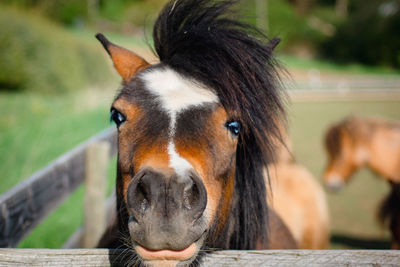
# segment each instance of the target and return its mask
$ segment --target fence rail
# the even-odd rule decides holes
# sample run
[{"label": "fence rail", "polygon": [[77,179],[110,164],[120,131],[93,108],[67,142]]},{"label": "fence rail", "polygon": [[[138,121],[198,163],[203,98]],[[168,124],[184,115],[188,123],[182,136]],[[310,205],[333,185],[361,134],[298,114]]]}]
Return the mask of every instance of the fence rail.
[{"label": "fence rail", "polygon": [[[400,266],[400,251],[370,250],[273,250],[251,251],[232,251],[221,251],[210,254],[205,257],[201,266],[228,266],[232,267],[241,266],[263,266],[267,267],[271,266],[305,266],[309,267],[316,266],[332,267],[343,266]],[[73,266],[77,267],[82,266],[131,266],[135,262],[127,262],[129,256],[126,251],[120,250],[94,249],[0,249],[0,266]]]},{"label": "fence rail", "polygon": [[362,101],[364,100],[369,101],[373,100],[388,101],[396,101],[400,100],[400,89],[368,89],[346,90],[338,90],[324,89],[320,90],[310,89],[302,89],[298,90],[289,90],[287,91],[290,97],[293,102],[327,101],[355,101],[353,100]]},{"label": "fence rail", "polygon": [[86,165],[86,152],[88,147],[94,143],[105,142],[110,143],[110,155],[114,155],[117,150],[116,134],[115,130],[107,129],[63,155],[30,177],[0,196],[0,247],[14,247],[48,215],[60,204],[84,181]]}]

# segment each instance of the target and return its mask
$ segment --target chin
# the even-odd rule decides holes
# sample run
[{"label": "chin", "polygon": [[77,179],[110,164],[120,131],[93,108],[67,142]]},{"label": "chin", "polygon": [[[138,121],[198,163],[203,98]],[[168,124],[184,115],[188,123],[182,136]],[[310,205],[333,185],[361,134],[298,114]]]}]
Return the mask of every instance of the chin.
[{"label": "chin", "polygon": [[144,247],[138,244],[134,244],[134,249],[140,261],[144,266],[161,267],[189,266],[193,266],[200,262],[200,258],[202,257],[201,248],[204,242],[204,235],[198,241],[194,242],[185,248],[180,250],[164,249],[156,250],[152,250]]}]

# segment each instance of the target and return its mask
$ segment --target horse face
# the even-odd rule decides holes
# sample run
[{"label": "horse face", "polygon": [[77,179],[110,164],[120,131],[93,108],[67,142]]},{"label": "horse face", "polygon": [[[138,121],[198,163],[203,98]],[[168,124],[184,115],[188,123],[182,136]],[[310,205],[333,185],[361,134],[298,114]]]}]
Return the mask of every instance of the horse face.
[{"label": "horse face", "polygon": [[148,68],[140,73],[124,87],[112,106],[112,119],[117,123],[119,144],[118,163],[119,173],[118,196],[127,208],[129,219],[128,226],[132,245],[140,257],[148,264],[156,265],[165,259],[173,264],[180,262],[188,263],[194,259],[202,245],[209,231],[221,230],[227,219],[233,194],[236,150],[240,125],[229,116],[219,103],[218,98],[213,91],[163,65],[156,65]]},{"label": "horse face", "polygon": [[324,173],[324,180],[325,184],[329,190],[336,191],[340,190],[348,181],[354,172],[360,167],[363,162],[360,159],[360,152],[358,147],[354,140],[344,128],[343,125],[338,125],[331,128],[327,133],[325,143],[328,154],[328,163]]}]

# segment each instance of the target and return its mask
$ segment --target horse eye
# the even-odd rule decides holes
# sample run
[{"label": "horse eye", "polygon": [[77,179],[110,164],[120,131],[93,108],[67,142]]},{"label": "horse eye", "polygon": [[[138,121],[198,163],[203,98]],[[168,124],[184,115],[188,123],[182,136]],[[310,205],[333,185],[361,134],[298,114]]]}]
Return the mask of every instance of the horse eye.
[{"label": "horse eye", "polygon": [[126,117],[117,110],[113,108],[112,108],[110,112],[110,121],[114,121],[117,126],[117,127],[121,125],[124,121],[125,123]]},{"label": "horse eye", "polygon": [[238,136],[240,132],[240,123],[236,121],[231,121],[226,123],[226,126],[231,133],[236,136]]}]

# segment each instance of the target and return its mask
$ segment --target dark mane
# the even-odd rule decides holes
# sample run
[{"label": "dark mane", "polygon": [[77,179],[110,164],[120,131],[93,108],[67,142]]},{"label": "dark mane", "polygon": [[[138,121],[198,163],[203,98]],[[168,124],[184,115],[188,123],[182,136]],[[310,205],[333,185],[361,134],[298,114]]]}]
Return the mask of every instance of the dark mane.
[{"label": "dark mane", "polygon": [[352,115],[352,116],[347,117],[338,123],[330,127],[327,132],[325,136],[325,147],[328,154],[331,159],[339,156],[340,155],[343,139],[346,136],[353,145],[358,143],[363,140],[368,140],[373,135],[377,128],[384,127],[390,128],[394,125],[389,121],[378,118],[372,119],[364,119],[357,116]]},{"label": "dark mane", "polygon": [[343,127],[343,123],[342,123],[335,125],[330,128],[329,129],[326,134],[325,141],[325,147],[328,154],[331,159],[335,158],[340,155],[342,141]]},{"label": "dark mane", "polygon": [[263,177],[263,168],[273,160],[274,150],[273,137],[281,140],[278,123],[285,124],[282,91],[278,89],[279,85],[279,75],[275,67],[276,63],[272,56],[273,49],[279,42],[279,38],[268,41],[264,35],[254,27],[239,22],[233,18],[237,17],[231,7],[240,0],[184,0],[171,2],[164,8],[156,22],[153,33],[155,49],[162,63],[167,65],[182,74],[193,78],[215,90],[222,104],[232,118],[241,122],[243,130],[240,136],[237,152],[237,160],[235,184],[235,198],[230,220],[234,224],[226,227],[233,228],[233,234],[222,236],[211,245],[223,248],[224,240],[230,240],[229,248],[236,249],[254,249],[257,241],[266,241],[267,211],[265,184]]}]

